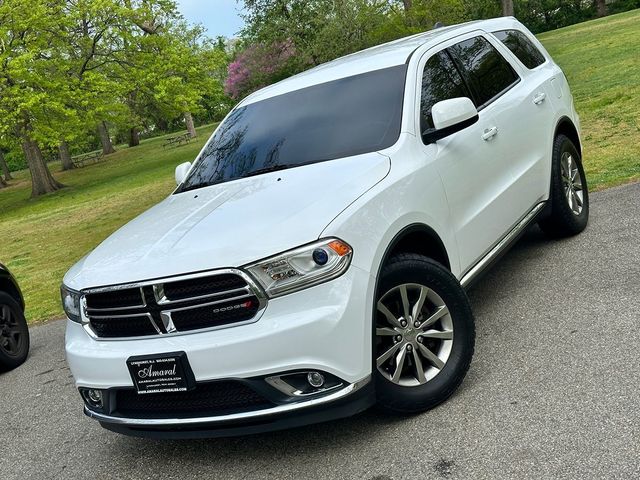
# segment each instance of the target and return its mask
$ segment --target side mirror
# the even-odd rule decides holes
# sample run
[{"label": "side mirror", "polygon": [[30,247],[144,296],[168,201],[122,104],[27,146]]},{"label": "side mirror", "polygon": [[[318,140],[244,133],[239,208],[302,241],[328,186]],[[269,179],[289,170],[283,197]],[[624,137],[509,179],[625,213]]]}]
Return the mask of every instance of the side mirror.
[{"label": "side mirror", "polygon": [[435,128],[422,133],[423,139],[426,143],[432,143],[468,127],[477,122],[479,118],[477,110],[471,99],[464,97],[458,97],[441,101],[432,106],[432,117]]},{"label": "side mirror", "polygon": [[186,176],[186,175],[191,167],[191,162],[186,162],[177,166],[175,170],[175,176],[176,184],[179,185],[182,183]]}]

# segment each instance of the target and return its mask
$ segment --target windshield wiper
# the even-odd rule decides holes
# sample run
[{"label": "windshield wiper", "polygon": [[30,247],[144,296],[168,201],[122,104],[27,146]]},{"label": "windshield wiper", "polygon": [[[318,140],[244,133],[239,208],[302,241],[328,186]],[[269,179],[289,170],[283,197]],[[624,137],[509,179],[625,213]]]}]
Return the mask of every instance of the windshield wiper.
[{"label": "windshield wiper", "polygon": [[252,171],[243,176],[245,177],[245,178],[275,171],[282,170],[294,167],[296,165],[274,165],[272,166],[271,166]]}]

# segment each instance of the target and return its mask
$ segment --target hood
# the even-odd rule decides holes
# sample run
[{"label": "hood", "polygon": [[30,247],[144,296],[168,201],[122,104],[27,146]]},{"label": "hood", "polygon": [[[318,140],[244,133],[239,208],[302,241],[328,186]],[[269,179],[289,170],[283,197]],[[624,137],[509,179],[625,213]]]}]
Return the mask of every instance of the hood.
[{"label": "hood", "polygon": [[95,287],[134,282],[225,267],[237,267],[316,240],[325,227],[345,208],[386,176],[390,168],[390,158],[378,153],[369,153],[348,158],[322,162],[233,181],[170,196],[118,230],[69,270],[64,279],[65,285],[76,290]]}]

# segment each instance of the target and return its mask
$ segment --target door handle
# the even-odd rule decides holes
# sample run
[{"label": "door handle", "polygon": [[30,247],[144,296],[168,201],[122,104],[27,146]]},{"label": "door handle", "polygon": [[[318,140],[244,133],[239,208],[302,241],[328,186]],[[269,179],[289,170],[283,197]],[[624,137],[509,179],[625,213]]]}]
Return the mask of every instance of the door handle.
[{"label": "door handle", "polygon": [[533,99],[533,103],[537,105],[541,104],[545,99],[546,98],[546,94],[543,92],[539,92],[541,93],[536,94]]},{"label": "door handle", "polygon": [[484,141],[488,141],[492,139],[493,137],[497,135],[498,131],[498,128],[494,126],[488,129],[485,129],[482,138]]}]

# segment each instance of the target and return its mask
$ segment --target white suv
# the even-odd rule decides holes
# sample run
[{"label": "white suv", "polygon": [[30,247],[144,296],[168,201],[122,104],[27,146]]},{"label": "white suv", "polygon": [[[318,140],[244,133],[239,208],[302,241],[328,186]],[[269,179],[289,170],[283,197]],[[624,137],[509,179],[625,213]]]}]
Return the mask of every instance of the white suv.
[{"label": "white suv", "polygon": [[61,291],[67,317],[66,356],[85,404],[85,413],[109,429],[126,434],[173,437],[231,435],[305,424],[354,414],[376,403],[390,412],[417,412],[434,407],[452,394],[467,372],[474,349],[474,318],[464,289],[534,221],[552,236],[569,236],[584,230],[588,219],[588,196],[582,163],[578,118],[565,76],[535,37],[513,18],[501,18],[438,29],[376,47],[325,64],[252,94],[230,112],[193,163],[176,168],[177,191],[112,235],[68,272]]}]

